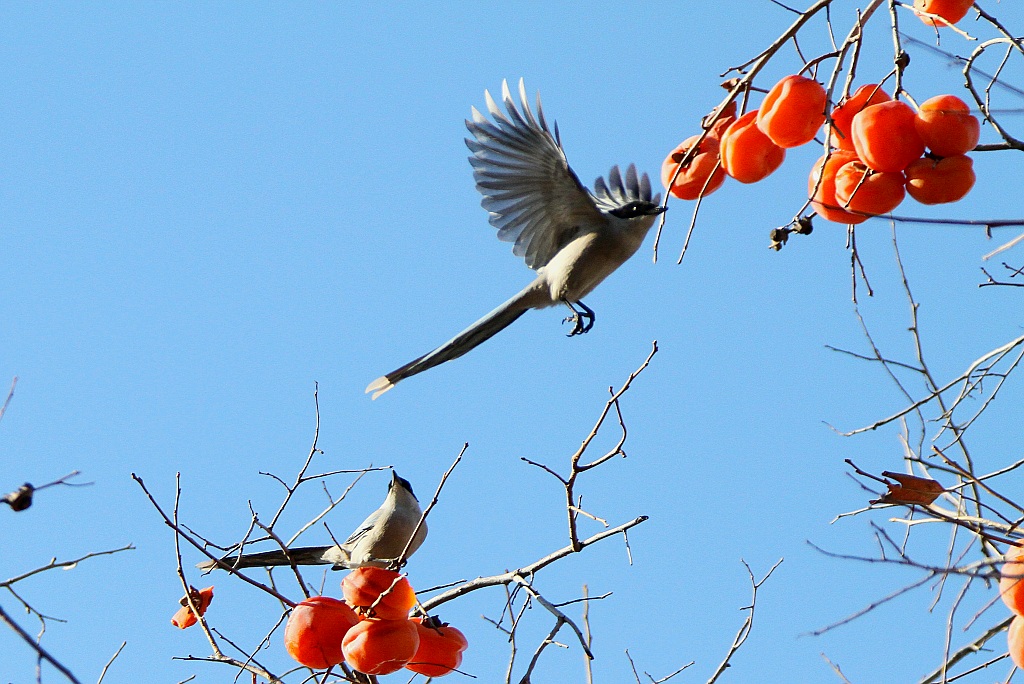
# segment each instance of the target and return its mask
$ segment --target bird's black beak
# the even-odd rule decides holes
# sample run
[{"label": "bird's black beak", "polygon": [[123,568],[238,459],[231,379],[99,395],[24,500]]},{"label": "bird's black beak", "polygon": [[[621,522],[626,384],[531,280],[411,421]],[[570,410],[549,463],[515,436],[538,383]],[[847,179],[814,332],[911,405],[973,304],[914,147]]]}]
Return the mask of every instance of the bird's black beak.
[{"label": "bird's black beak", "polygon": [[663,213],[668,210],[666,206],[657,205],[646,213],[649,215],[658,215]]},{"label": "bird's black beak", "polygon": [[410,482],[399,476],[395,470],[392,470],[392,480],[389,486],[389,490],[396,486],[402,486],[415,498]]}]

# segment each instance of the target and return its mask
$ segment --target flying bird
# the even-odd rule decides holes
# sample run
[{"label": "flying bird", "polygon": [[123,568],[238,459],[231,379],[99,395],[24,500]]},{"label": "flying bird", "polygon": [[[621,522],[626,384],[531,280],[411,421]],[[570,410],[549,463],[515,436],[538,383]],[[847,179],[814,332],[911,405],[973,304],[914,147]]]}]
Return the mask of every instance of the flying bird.
[{"label": "flying bird", "polygon": [[[333,565],[333,570],[348,569],[368,566],[386,567],[399,558],[411,538],[407,557],[418,549],[426,537],[427,529],[425,521],[415,530],[423,514],[409,482],[393,471],[386,498],[379,508],[369,515],[341,545],[290,548],[287,554],[282,550],[232,556],[221,559],[222,563],[237,569],[256,567],[299,565]],[[204,571],[224,566],[216,561],[206,561],[196,566]]]},{"label": "flying bird", "polygon": [[665,210],[659,205],[660,195],[652,197],[651,184],[646,173],[638,177],[635,165],[629,165],[623,178],[617,166],[612,166],[606,183],[603,177],[596,178],[593,191],[587,189],[567,163],[556,123],[552,129],[546,123],[538,93],[535,116],[531,110],[522,78],[519,83],[519,106],[513,99],[506,81],[501,85],[505,114],[486,90],[485,99],[491,120],[472,107],[472,119],[465,122],[473,138],[466,138],[477,188],[499,239],[514,243],[513,254],[524,258],[526,265],[537,272],[535,279],[516,295],[436,349],[371,382],[365,390],[375,399],[404,379],[467,353],[518,319],[525,311],[563,304],[572,312],[565,320],[574,324],[569,336],[589,332],[596,316],[581,300],[637,251],[658,215]]}]

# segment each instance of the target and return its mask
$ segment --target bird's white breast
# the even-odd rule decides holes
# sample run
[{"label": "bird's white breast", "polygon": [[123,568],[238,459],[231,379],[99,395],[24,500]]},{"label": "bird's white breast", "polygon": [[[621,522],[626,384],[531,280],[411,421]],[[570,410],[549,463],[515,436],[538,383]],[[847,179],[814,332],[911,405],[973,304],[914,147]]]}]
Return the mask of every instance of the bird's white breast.
[{"label": "bird's white breast", "polygon": [[556,254],[548,264],[538,271],[538,275],[545,279],[550,296],[552,305],[564,300],[575,302],[586,296],[600,283],[634,254],[642,242],[647,230],[620,230],[618,226],[609,226],[600,232],[588,232],[574,239]]}]

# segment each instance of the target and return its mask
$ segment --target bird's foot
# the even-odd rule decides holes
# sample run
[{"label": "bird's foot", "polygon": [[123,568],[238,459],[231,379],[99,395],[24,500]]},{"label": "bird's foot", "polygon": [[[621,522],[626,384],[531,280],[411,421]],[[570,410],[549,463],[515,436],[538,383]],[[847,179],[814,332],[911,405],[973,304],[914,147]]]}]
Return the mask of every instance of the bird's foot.
[{"label": "bird's foot", "polygon": [[395,558],[396,559],[391,559],[386,563],[386,568],[395,572],[400,571],[406,564],[408,562],[407,559]]},{"label": "bird's foot", "polygon": [[581,301],[574,302],[579,308],[578,310],[569,300],[563,299],[562,302],[568,307],[572,314],[564,319],[562,323],[571,322],[575,325],[567,336],[573,336],[586,333],[590,331],[594,324],[595,318],[594,312]]},{"label": "bird's foot", "polygon": [[594,317],[592,313],[582,312],[574,312],[573,314],[563,319],[563,323],[573,322],[573,329],[567,335],[569,337],[589,332],[594,324]]}]

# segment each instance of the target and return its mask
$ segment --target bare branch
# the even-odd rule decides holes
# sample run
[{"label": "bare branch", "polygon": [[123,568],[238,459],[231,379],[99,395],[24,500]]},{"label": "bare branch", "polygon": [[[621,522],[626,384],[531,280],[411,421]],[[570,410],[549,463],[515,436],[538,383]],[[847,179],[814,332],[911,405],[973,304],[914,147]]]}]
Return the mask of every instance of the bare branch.
[{"label": "bare branch", "polygon": [[108,670],[113,663],[120,654],[127,644],[124,640],[110,659],[103,668],[97,681],[97,684],[101,684]]},{"label": "bare branch", "polygon": [[62,663],[57,660],[45,649],[28,633],[19,625],[0,607],[0,620],[14,631],[27,644],[34,650],[39,658],[49,663],[74,684],[82,684]]},{"label": "bare branch", "polygon": [[205,547],[188,534],[166,514],[146,487],[142,479],[133,472],[130,477],[137,482],[166,525],[172,529],[178,537],[183,539],[211,560],[217,563],[218,567],[226,570],[243,581],[273,596],[288,606],[294,606],[295,602],[282,595],[274,589],[251,578],[207,551]]},{"label": "bare branch", "polygon": [[748,573],[752,589],[752,596],[750,605],[744,608],[748,613],[738,631],[723,660],[707,682],[707,684],[714,684],[730,665],[731,659],[747,640],[752,630],[758,590],[781,564],[784,560],[780,558],[770,569],[760,581],[756,580],[748,564],[741,560]]},{"label": "bare branch", "polygon": [[[972,379],[980,368],[994,358],[1000,359],[1010,352],[1024,344],[1024,336],[1020,336],[986,353],[971,363],[965,371],[955,378],[899,411],[870,425],[841,434],[848,436],[875,430],[902,417],[934,400],[960,383],[965,383],[965,391],[968,386],[972,386],[976,381]],[[960,396],[965,396],[963,390]]]},{"label": "bare branch", "polygon": [[996,625],[987,630],[972,642],[953,653],[938,669],[920,680],[919,684],[931,684],[935,682],[950,668],[967,657],[982,650],[985,644],[993,637],[1007,629],[1014,616],[1011,615]]},{"label": "bare branch", "polygon": [[930,581],[935,575],[929,574],[920,580],[910,585],[904,587],[878,600],[871,603],[864,608],[842,619],[827,626],[807,633],[812,636],[819,636],[851,622],[856,619],[870,612],[876,608]]},{"label": "bare branch", "polygon": [[26,572],[22,574],[0,582],[0,588],[6,588],[31,576],[56,568],[65,569],[65,570],[74,568],[80,562],[96,557],[118,553],[135,549],[134,545],[129,544],[123,547],[96,552],[91,552],[72,560],[62,561],[57,561],[55,558],[45,565]]},{"label": "bare branch", "polygon": [[579,551],[586,547],[608,538],[619,534],[646,521],[648,516],[640,516],[627,522],[594,535],[586,540],[581,540],[579,550],[570,545],[556,551],[528,565],[516,570],[486,577],[480,577],[469,581],[423,602],[423,607],[428,611],[442,604],[474,591],[487,587],[510,584],[515,581],[515,576],[527,577],[556,561]]},{"label": "bare branch", "polygon": [[466,442],[451,465],[443,475],[430,502],[423,511],[403,550],[395,564],[398,568],[402,567],[405,563],[409,554],[409,549],[432,509],[439,502],[439,496],[448,478],[460,462],[462,458],[469,446],[469,442]]}]

